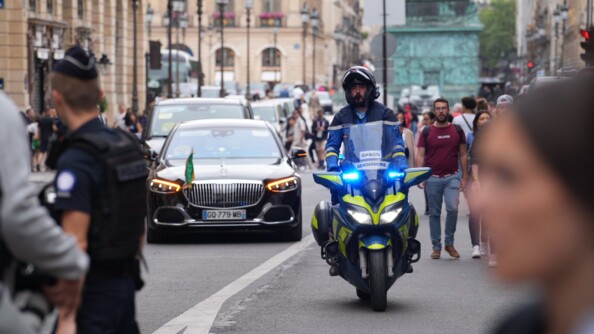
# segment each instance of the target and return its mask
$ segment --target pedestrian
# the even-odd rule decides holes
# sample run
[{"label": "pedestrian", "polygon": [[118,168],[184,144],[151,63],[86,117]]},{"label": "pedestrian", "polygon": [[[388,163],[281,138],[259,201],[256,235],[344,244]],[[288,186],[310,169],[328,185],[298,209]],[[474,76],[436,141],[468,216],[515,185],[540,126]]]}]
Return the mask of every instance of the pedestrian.
[{"label": "pedestrian", "polygon": [[[479,150],[473,149],[484,139],[480,130],[491,120],[492,116],[488,111],[479,111],[476,116],[473,123],[473,127],[474,131],[468,134],[467,139],[467,143],[469,154],[469,180],[466,188],[465,195],[469,205],[469,228],[472,246],[472,258],[478,259],[483,255],[489,254],[488,235],[482,224],[482,216],[478,207],[475,203],[474,199],[478,197],[478,192],[480,191],[479,172],[479,158],[477,152]],[[497,261],[494,257],[490,260]],[[495,264],[493,261],[491,265]]]},{"label": "pedestrian", "polygon": [[303,101],[304,95],[305,94],[303,90],[300,86],[299,84],[296,84],[293,90],[292,95],[293,93],[293,98],[295,101],[296,107],[300,107]]},{"label": "pedestrian", "polygon": [[462,114],[463,110],[462,111],[463,107],[461,103],[455,103],[452,109],[452,113],[450,113],[450,115],[453,119],[454,118]]},{"label": "pedestrian", "polygon": [[[449,109],[449,104],[447,100],[440,98],[434,101],[436,120],[432,125],[424,129],[418,140],[417,167],[431,167],[432,175],[421,187],[426,187],[429,201],[430,219],[430,230],[433,248],[431,259],[439,259],[441,255],[442,244],[441,235],[441,224],[440,220],[442,203],[445,201],[447,215],[445,223],[445,249],[451,257],[459,259],[460,255],[454,246],[454,236],[456,229],[460,191],[464,190],[467,178],[468,165],[466,144],[466,140],[463,130],[458,126],[448,121]],[[462,168],[462,174],[459,170],[459,160]]]},{"label": "pedestrian", "polygon": [[400,123],[399,130],[404,142],[405,148],[405,152],[407,159],[409,168],[413,168],[415,165],[415,154],[414,135],[412,131],[407,127],[408,124],[404,113],[399,111],[396,115],[397,121]]},{"label": "pedestrian", "polygon": [[118,114],[116,115],[116,119],[113,125],[113,128],[116,128],[125,129],[126,127],[125,121],[127,116],[127,111],[125,106],[123,103],[119,105]]},{"label": "pedestrian", "polygon": [[483,111],[489,111],[489,105],[488,101],[484,98],[479,98],[477,101],[477,113]]},{"label": "pedestrian", "polygon": [[495,109],[495,117],[498,117],[506,113],[512,109],[513,101],[514,103],[513,99],[514,98],[509,95],[502,95],[497,99],[497,103]]},{"label": "pedestrian", "polygon": [[[594,158],[594,93],[594,76],[590,74],[539,88],[514,105],[515,112],[501,115],[489,127],[489,136],[497,139],[484,141],[481,147],[481,206],[497,249],[498,267],[493,271],[502,283],[528,284],[537,288],[536,300],[514,312],[493,332],[497,334],[568,333],[581,334],[594,333],[594,239]],[[559,122],[559,112],[566,119],[579,122]]]},{"label": "pedestrian", "polygon": [[[414,141],[418,143],[420,135],[423,133],[424,128],[431,126],[434,123],[435,119],[435,115],[432,111],[428,110],[428,111],[423,112],[423,120],[421,124],[422,125],[418,132],[418,136]],[[429,203],[428,199],[427,190],[425,186],[423,189],[425,201],[425,210],[424,215],[427,216],[429,215]],[[415,158],[415,165],[416,163],[416,156]],[[415,153],[415,157],[416,155],[418,153]]]},{"label": "pedestrian", "polygon": [[319,98],[315,90],[312,90],[309,101],[308,105],[309,109],[310,112],[311,110],[311,116],[315,118],[316,113],[317,115],[317,110],[321,108],[321,106]]},{"label": "pedestrian", "polygon": [[279,98],[289,98],[290,96],[289,90],[287,85],[283,85],[282,89],[279,95]]},{"label": "pedestrian", "polygon": [[472,125],[474,121],[475,117],[475,109],[477,106],[476,100],[472,97],[465,97],[461,99],[462,109],[462,114],[461,114],[453,119],[453,124],[460,126],[463,130],[466,138],[473,131],[473,127]]},{"label": "pedestrian", "polygon": [[127,130],[136,137],[140,140],[142,133],[143,129],[142,125],[139,120],[135,113],[131,112],[129,113],[128,113],[125,121],[126,123]]},{"label": "pedestrian", "polygon": [[29,141],[30,153],[30,157],[31,171],[33,172],[35,171],[37,155],[38,155],[40,143],[39,126],[38,119],[34,112],[31,108],[28,112],[28,117],[31,123],[27,125],[27,129]]},{"label": "pedestrian", "polygon": [[45,166],[45,161],[47,157],[47,153],[49,148],[50,141],[56,132],[57,129],[53,118],[53,114],[51,109],[47,109],[44,114],[39,120],[38,124],[39,138],[40,143],[36,161],[36,169],[39,173],[41,170],[41,166]]},{"label": "pedestrian", "polygon": [[324,113],[322,109],[317,109],[317,117],[314,121],[312,127],[312,133],[314,136],[315,149],[317,154],[318,165],[318,169],[324,169],[325,153],[325,146],[327,141],[329,128],[329,123],[324,117]]},{"label": "pedestrian", "polygon": [[[301,108],[294,110],[293,117],[295,121],[293,128],[293,138],[292,145],[291,149],[307,149],[307,139],[311,138],[311,134],[309,130],[305,119],[301,113]],[[313,169],[313,165],[307,157],[303,160],[299,160],[300,167],[305,167]]]},{"label": "pedestrian", "polygon": [[285,149],[286,151],[290,153],[291,148],[293,144],[294,137],[295,125],[296,121],[294,117],[289,117],[287,124],[286,132]]},{"label": "pedestrian", "polygon": [[[77,238],[79,246],[89,254],[91,261],[90,268],[85,280],[81,305],[76,316],[76,332],[81,333],[139,333],[135,317],[135,291],[142,286],[138,259],[140,255],[146,214],[146,189],[145,184],[148,173],[138,141],[125,131],[108,129],[99,119],[98,105],[103,93],[100,87],[97,69],[92,65],[94,60],[79,45],[67,50],[65,57],[54,66],[51,82],[53,100],[60,116],[69,127],[69,131],[57,160],[55,186],[56,191],[55,214],[64,230]],[[74,319],[61,315],[60,325],[71,325]]]},{"label": "pedestrian", "polygon": [[[0,91],[0,111],[2,109],[0,127],[0,155],[7,158],[0,159],[0,333],[22,334],[39,333],[44,314],[40,313],[43,305],[48,301],[68,314],[75,312],[80,302],[80,288],[83,276],[89,265],[88,256],[77,247],[76,240],[63,232],[39,203],[36,186],[29,182],[29,160],[26,153],[27,141],[23,134],[25,128],[16,106]],[[18,276],[19,271],[15,270],[16,262],[25,263],[34,267],[55,278],[56,282],[52,287],[39,285],[31,286],[25,291],[16,291],[15,286],[24,284],[22,276]],[[13,298],[21,293],[31,302],[26,305],[16,305]],[[40,292],[44,290],[45,298],[41,298]],[[40,298],[31,299],[34,294]]]}]

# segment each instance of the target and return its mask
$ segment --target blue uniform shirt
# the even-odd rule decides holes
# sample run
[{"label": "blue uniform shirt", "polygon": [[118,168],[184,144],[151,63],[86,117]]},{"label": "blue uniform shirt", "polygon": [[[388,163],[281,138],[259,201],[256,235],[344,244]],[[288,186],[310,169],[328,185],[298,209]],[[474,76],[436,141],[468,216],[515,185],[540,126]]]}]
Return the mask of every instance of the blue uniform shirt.
[{"label": "blue uniform shirt", "polygon": [[[326,161],[328,170],[338,168],[338,157],[340,152],[340,148],[343,142],[345,135],[348,135],[348,129],[343,128],[344,125],[358,124],[364,124],[370,122],[387,121],[397,123],[397,120],[393,111],[377,101],[375,101],[369,105],[364,117],[360,117],[352,106],[348,105],[340,110],[340,112],[336,114],[329,129],[329,137],[326,144]],[[405,153],[404,141],[399,133],[398,127],[394,125],[393,129],[397,135],[390,137],[394,138],[394,143],[392,143],[392,160],[396,168],[404,169],[408,168],[408,164]]]},{"label": "blue uniform shirt", "polygon": [[[68,211],[79,211],[92,214],[93,204],[101,194],[103,188],[102,186],[103,170],[99,158],[87,151],[76,147],[65,149],[58,160],[56,177],[55,181],[56,197],[55,207],[59,212]],[[100,135],[113,140],[119,140],[118,135],[112,130],[107,128],[98,118],[94,118],[75,131],[67,135],[67,140],[86,133],[100,133]]]}]

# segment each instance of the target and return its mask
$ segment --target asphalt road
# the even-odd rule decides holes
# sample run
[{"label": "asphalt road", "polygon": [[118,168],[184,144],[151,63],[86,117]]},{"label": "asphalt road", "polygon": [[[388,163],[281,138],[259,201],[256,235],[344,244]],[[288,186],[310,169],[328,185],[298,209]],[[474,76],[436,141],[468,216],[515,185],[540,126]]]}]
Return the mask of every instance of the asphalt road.
[{"label": "asphalt road", "polygon": [[[523,291],[499,286],[489,279],[485,260],[470,259],[471,248],[465,207],[461,205],[456,244],[463,257],[457,261],[444,256],[441,260],[429,260],[430,243],[427,216],[421,216],[418,239],[423,243],[422,260],[414,266],[415,272],[400,279],[388,293],[388,310],[384,313],[374,313],[367,304],[358,300],[353,287],[339,278],[328,276],[328,267],[319,257],[319,249],[315,243],[303,251],[292,257],[225,301],[210,330],[211,333],[341,333],[405,332],[410,333],[485,333],[502,313],[517,305],[525,295]],[[146,278],[147,285],[137,296],[138,319],[143,333],[152,333],[172,319],[201,302],[293,244],[276,241],[276,235],[265,233],[245,233],[241,234],[211,234],[187,238],[170,245],[147,245],[145,253],[150,270]],[[304,236],[310,234],[309,219],[316,204],[330,195],[323,188],[314,184],[310,173],[303,173]],[[423,193],[416,188],[411,195],[412,203],[423,212]]]}]

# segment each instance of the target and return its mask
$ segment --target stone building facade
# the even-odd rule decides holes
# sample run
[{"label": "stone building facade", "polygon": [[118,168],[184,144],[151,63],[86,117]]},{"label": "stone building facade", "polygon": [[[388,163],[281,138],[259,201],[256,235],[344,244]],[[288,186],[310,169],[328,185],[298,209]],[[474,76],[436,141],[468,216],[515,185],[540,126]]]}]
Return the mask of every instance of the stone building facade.
[{"label": "stone building facade", "polygon": [[[101,73],[102,85],[109,103],[108,118],[115,113],[118,104],[132,106],[133,70],[133,1],[104,0],[6,0],[4,9],[0,9],[0,78],[4,79],[4,90],[21,109],[32,107],[39,112],[51,105],[49,73],[54,63],[62,58],[65,50],[77,43],[93,54],[99,60],[104,54],[111,63],[108,72]],[[146,2],[142,0],[138,2],[137,54],[139,111],[144,109],[145,93],[144,85],[145,79],[143,45],[147,44],[143,24],[146,11]]]},{"label": "stone building facade", "polygon": [[[583,52],[579,44],[583,39],[580,34],[580,29],[586,28],[586,20],[587,0],[517,0],[516,41],[519,59],[523,60],[524,66],[529,62],[535,65],[531,72],[525,67],[528,80],[538,75],[555,75],[560,69],[580,69],[585,65],[580,56]],[[555,21],[555,15],[563,6],[567,6],[567,14],[566,21],[558,17]]]},{"label": "stone building facade", "polygon": [[[358,58],[362,12],[356,0],[337,0],[333,1],[321,0],[254,0],[250,18],[250,50],[248,55],[247,44],[247,12],[245,8],[245,0],[230,0],[224,11],[224,63],[225,81],[234,81],[243,87],[247,80],[247,62],[250,58],[250,82],[289,83],[304,82],[310,85],[314,82],[318,85],[332,85],[335,79],[341,76],[341,71],[356,63]],[[217,85],[220,80],[220,71],[217,59],[221,45],[219,25],[219,8],[214,0],[202,0],[202,34],[198,39],[198,29],[197,0],[185,0],[180,8],[187,19],[187,28],[178,30],[173,27],[172,36],[172,44],[187,50],[197,57],[198,43],[201,42],[201,56],[206,85]],[[167,49],[167,1],[150,0],[150,4],[154,14],[150,27],[150,40],[160,40],[163,49]],[[314,40],[310,20],[305,29],[305,41],[301,13],[304,4],[311,11],[314,7],[320,15],[319,31],[315,40],[315,62],[313,51]]]}]

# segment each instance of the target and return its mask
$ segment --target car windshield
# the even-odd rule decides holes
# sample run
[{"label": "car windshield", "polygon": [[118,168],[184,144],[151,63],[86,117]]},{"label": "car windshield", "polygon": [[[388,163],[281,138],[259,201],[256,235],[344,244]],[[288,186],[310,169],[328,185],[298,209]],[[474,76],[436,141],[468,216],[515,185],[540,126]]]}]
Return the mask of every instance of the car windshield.
[{"label": "car windshield", "polygon": [[150,136],[167,136],[171,130],[177,123],[194,120],[209,119],[240,119],[244,118],[243,107],[238,104],[220,104],[192,103],[194,104],[176,105],[169,105],[157,106],[154,111],[152,117],[152,122]]},{"label": "car windshield", "polygon": [[274,106],[252,106],[253,112],[256,119],[258,119],[270,122],[277,122],[275,108]]},{"label": "car windshield", "polygon": [[206,159],[268,159],[272,158],[279,159],[282,157],[281,152],[270,130],[265,128],[216,127],[207,129],[184,129],[175,132],[168,145],[164,156],[168,163],[174,166],[178,166],[183,165],[192,152],[194,160]]}]

